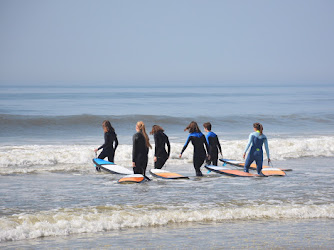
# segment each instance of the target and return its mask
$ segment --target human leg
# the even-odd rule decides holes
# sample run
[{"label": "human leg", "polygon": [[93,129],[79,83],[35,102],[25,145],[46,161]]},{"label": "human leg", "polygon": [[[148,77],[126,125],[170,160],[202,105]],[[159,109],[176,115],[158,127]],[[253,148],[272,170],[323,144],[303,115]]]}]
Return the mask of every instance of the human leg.
[{"label": "human leg", "polygon": [[257,173],[260,174],[261,174],[263,163],[263,158],[262,157],[260,158],[256,158],[255,160],[257,167]]},{"label": "human leg", "polygon": [[244,167],[244,172],[250,173],[249,172],[249,168],[251,164],[254,160],[250,153],[249,153],[246,160]]},{"label": "human leg", "polygon": [[139,163],[141,162],[135,162],[135,167],[133,168],[134,174],[143,174],[143,168],[141,164]]},{"label": "human leg", "polygon": [[108,156],[108,152],[105,151],[105,150],[101,150],[103,151],[99,154],[98,158],[101,159],[103,159],[107,157]]},{"label": "human leg", "polygon": [[205,157],[203,158],[196,157],[196,159],[194,156],[193,161],[194,167],[196,172],[196,176],[203,176],[203,175],[200,169],[205,160]]},{"label": "human leg", "polygon": [[109,152],[108,156],[108,160],[109,162],[113,162],[114,164],[114,151],[110,151],[112,152]]},{"label": "human leg", "polygon": [[157,157],[157,160],[154,164],[154,168],[157,169],[161,169],[164,165],[168,158],[164,157]]}]

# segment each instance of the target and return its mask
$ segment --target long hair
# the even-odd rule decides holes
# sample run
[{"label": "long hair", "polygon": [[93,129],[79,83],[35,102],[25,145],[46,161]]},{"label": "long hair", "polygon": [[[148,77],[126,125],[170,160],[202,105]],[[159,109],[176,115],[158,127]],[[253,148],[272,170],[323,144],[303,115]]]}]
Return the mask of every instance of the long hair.
[{"label": "long hair", "polygon": [[110,122],[111,121],[105,120],[104,120],[102,124],[102,126],[106,128],[108,132],[113,131],[111,132],[115,132],[115,131]]},{"label": "long hair", "polygon": [[145,125],[143,121],[138,121],[136,125],[140,131],[141,131],[144,136],[146,141],[146,145],[148,148],[152,148],[151,144],[150,146],[149,138],[146,132]]},{"label": "long hair", "polygon": [[164,130],[161,126],[157,125],[153,125],[152,128],[152,132],[151,130],[150,134],[153,135],[160,131],[163,132],[164,132]]},{"label": "long hair", "polygon": [[183,130],[186,131],[188,130],[190,134],[191,133],[197,132],[199,133],[201,132],[199,128],[197,123],[194,121],[193,121]]},{"label": "long hair", "polygon": [[260,131],[260,135],[264,134],[263,133],[263,127],[261,123],[254,123],[253,126],[255,128],[259,131]]}]

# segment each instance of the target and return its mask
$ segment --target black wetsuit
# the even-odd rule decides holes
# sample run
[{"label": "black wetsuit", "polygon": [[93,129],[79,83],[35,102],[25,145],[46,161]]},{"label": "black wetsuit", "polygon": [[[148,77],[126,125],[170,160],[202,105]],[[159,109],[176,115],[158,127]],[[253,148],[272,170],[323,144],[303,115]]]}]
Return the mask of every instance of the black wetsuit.
[{"label": "black wetsuit", "polygon": [[[103,159],[106,157],[108,157],[108,161],[113,162],[114,162],[114,159],[115,151],[118,145],[118,141],[116,133],[113,131],[109,131],[105,133],[104,134],[104,139],[105,141],[103,145],[98,148],[98,150],[103,149],[99,156],[98,157],[99,159]],[[115,146],[114,144],[115,141]]]},{"label": "black wetsuit", "polygon": [[[168,138],[166,134],[165,135],[162,131],[158,131],[158,132],[154,134],[155,148],[155,155],[154,155],[157,159],[157,160],[154,164],[154,168],[157,169],[161,169],[169,157],[170,153],[170,143]],[[168,151],[169,152],[166,151],[165,146],[167,143]]]},{"label": "black wetsuit", "polygon": [[148,162],[148,153],[149,149],[146,145],[146,141],[144,136],[141,132],[137,132],[139,133],[134,134],[133,139],[132,161],[135,162],[135,166],[133,169],[135,174],[142,174],[145,176],[147,164]]},{"label": "black wetsuit", "polygon": [[[181,154],[184,152],[188,145],[190,141],[191,141],[194,147],[193,160],[194,167],[196,172],[196,176],[203,176],[201,171],[200,168],[204,162],[206,158],[208,150],[208,145],[204,135],[200,132],[195,132],[190,134],[189,134],[188,138],[181,152]],[[206,150],[204,147],[205,144]]]},{"label": "black wetsuit", "polygon": [[209,146],[209,151],[210,159],[207,159],[207,164],[209,165],[211,164],[217,166],[218,162],[218,149],[220,153],[222,153],[221,146],[218,139],[218,136],[214,133],[210,131],[207,135],[206,138],[207,142]]}]

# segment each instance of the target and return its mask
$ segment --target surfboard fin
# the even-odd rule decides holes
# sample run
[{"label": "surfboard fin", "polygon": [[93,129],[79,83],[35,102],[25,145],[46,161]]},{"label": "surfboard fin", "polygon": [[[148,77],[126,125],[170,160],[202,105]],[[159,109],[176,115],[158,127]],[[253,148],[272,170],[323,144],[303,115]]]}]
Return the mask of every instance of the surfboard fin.
[{"label": "surfboard fin", "polygon": [[101,170],[99,166],[95,165],[94,165],[96,169],[96,171],[101,172]]}]

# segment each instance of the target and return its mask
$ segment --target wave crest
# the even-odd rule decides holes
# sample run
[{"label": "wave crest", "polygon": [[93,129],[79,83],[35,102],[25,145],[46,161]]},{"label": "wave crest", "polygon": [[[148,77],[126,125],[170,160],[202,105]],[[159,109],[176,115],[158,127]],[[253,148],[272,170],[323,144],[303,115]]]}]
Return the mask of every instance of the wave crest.
[{"label": "wave crest", "polygon": [[[25,145],[21,146],[0,146],[0,174],[27,173],[45,171],[88,171],[92,170],[92,160],[95,156],[93,150],[96,147],[92,145]],[[269,141],[270,154],[272,160],[279,160],[294,159],[306,157],[334,157],[334,137],[316,137],[314,138],[305,138],[273,139]],[[179,143],[172,143],[170,159],[167,161],[167,165],[177,165],[192,164],[193,150],[190,144],[180,160],[178,156],[182,149],[183,144]],[[224,157],[232,159],[241,160],[244,148],[246,143],[245,140],[232,140],[230,141],[221,141],[222,148]],[[118,164],[126,167],[131,166],[132,152],[132,145],[121,145],[116,149],[115,162]],[[153,150],[149,150],[149,166],[153,166]]]},{"label": "wave crest", "polygon": [[0,218],[0,242],[8,241],[12,241],[50,236],[58,236],[85,233],[90,233],[138,227],[162,226],[171,223],[202,222],[202,221],[213,222],[262,219],[317,219],[321,218],[334,219],[334,204],[327,205],[285,205],[275,206],[271,205],[251,206],[243,206],[235,208],[227,207],[223,205],[216,207],[206,207],[204,205],[197,209],[184,207],[172,207],[168,206],[155,208],[151,206],[142,206],[139,214],[136,207],[124,206],[113,206],[63,209],[41,212],[33,214],[19,214]]}]

